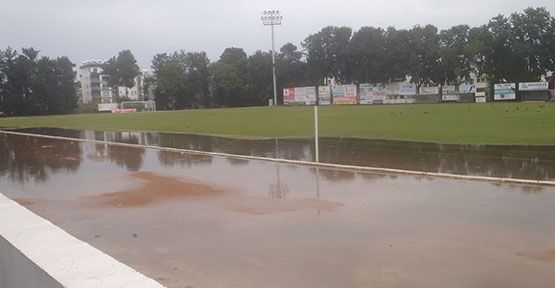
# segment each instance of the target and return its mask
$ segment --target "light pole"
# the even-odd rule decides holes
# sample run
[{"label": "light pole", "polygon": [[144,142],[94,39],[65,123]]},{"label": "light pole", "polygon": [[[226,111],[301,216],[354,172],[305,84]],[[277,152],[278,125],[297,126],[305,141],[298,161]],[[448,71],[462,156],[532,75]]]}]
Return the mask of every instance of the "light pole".
[{"label": "light pole", "polygon": [[275,54],[275,48],[274,25],[281,25],[283,18],[279,10],[267,10],[262,13],[263,15],[261,18],[263,25],[267,26],[271,26],[272,48],[272,67],[273,79],[274,105],[277,105],[277,87],[276,83]]}]

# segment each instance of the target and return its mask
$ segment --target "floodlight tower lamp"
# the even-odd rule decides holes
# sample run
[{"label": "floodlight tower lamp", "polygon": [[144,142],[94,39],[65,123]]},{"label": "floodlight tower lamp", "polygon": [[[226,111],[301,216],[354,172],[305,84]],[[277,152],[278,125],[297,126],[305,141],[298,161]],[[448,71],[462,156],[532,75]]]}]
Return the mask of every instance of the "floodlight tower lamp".
[{"label": "floodlight tower lamp", "polygon": [[272,48],[272,65],[274,96],[274,105],[277,105],[277,90],[275,66],[275,40],[274,25],[281,25],[283,20],[283,16],[279,10],[267,10],[262,13],[261,20],[264,26],[271,26]]}]

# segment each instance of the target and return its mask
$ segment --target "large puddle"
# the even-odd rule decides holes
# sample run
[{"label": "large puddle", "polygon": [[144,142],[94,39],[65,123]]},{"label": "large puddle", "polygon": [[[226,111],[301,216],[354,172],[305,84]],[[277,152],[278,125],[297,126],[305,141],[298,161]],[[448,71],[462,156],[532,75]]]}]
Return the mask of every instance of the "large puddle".
[{"label": "large puddle", "polygon": [[[77,237],[171,288],[186,287],[415,287],[551,287],[555,281],[555,188],[345,171],[218,157],[199,156],[155,150],[0,134],[0,192],[13,199]],[[113,135],[113,140],[164,145],[215,151],[253,151],[242,146],[258,147],[256,154],[272,153],[273,141],[247,142],[216,138],[200,138],[212,144],[199,144],[187,136],[174,137],[163,134],[91,133],[95,135]],[[497,166],[478,171],[513,171],[514,175],[538,175],[551,180],[551,167],[545,159],[523,161],[514,155],[507,162],[518,161],[520,169],[502,167],[503,160],[492,160]],[[435,168],[450,166],[439,155],[453,155],[451,159],[482,159],[480,155],[471,156],[454,153],[432,152],[422,154],[398,149],[398,153],[437,162]],[[280,147],[296,147],[280,152],[281,156],[310,157],[311,146],[304,140],[279,142]],[[369,159],[387,159],[374,151]],[[348,152],[347,148],[335,148],[337,155]],[[87,133],[75,132],[71,137],[85,137]],[[326,160],[336,159],[328,149]],[[227,143],[237,143],[232,149]]]},{"label": "large puddle", "polygon": [[[555,146],[489,145],[467,145],[447,144],[344,138],[331,138],[325,137],[320,139],[320,162],[388,168],[467,175],[542,180],[555,180]],[[251,140],[233,139],[221,137],[181,134],[146,132],[109,132],[81,131],[52,128],[32,128],[15,130],[20,132],[128,143],[234,154],[310,161],[314,161],[314,146],[313,139],[283,139]]]}]

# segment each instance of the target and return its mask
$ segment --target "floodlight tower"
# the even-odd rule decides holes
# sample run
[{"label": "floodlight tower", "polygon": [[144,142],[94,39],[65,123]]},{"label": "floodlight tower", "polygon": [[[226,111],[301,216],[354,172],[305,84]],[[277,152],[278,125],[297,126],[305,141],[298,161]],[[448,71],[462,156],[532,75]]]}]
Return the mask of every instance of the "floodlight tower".
[{"label": "floodlight tower", "polygon": [[272,48],[272,67],[273,79],[274,101],[273,105],[277,105],[277,89],[276,80],[275,57],[275,48],[274,25],[282,25],[283,16],[281,16],[281,12],[278,10],[267,10],[262,13],[263,15],[261,18],[263,25],[267,26],[271,26]]}]

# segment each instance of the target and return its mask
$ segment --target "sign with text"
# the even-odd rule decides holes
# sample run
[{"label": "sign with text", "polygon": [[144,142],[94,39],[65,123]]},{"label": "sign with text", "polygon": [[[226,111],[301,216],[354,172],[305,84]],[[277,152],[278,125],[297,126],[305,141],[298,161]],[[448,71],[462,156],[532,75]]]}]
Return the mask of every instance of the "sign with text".
[{"label": "sign with text", "polygon": [[548,82],[525,82],[523,83],[519,83],[519,90],[522,91],[547,91],[549,86]]},{"label": "sign with text", "polygon": [[362,104],[373,104],[373,85],[369,84],[360,84],[359,87],[359,103]]},{"label": "sign with text", "polygon": [[473,84],[464,83],[459,85],[459,93],[464,94],[469,94],[474,93],[476,92],[476,88],[474,84]]},{"label": "sign with text", "polygon": [[460,99],[458,90],[457,92],[456,90],[456,86],[451,85],[447,85],[442,87],[442,101],[446,102],[450,102],[457,101]]},{"label": "sign with text", "polygon": [[316,105],[316,87],[296,87],[294,88],[284,88],[283,93],[284,104],[289,105],[299,104],[310,105]]},{"label": "sign with text", "polygon": [[335,86],[332,90],[333,104],[336,105],[343,105],[356,104],[357,102],[357,89],[356,85],[341,85]]},{"label": "sign with text", "polygon": [[402,83],[400,86],[400,90],[399,95],[403,95],[407,96],[412,95],[416,95],[417,93],[417,88],[416,84],[412,83]]},{"label": "sign with text", "polygon": [[500,84],[495,84],[494,87],[494,100],[496,101],[509,100],[516,100],[516,84],[514,83],[502,83]]},{"label": "sign with text", "polygon": [[435,95],[439,94],[439,87],[435,86],[430,86],[428,87],[420,87],[420,95]]},{"label": "sign with text", "polygon": [[330,86],[319,86],[318,89],[319,105],[330,105],[331,103],[331,90]]}]

